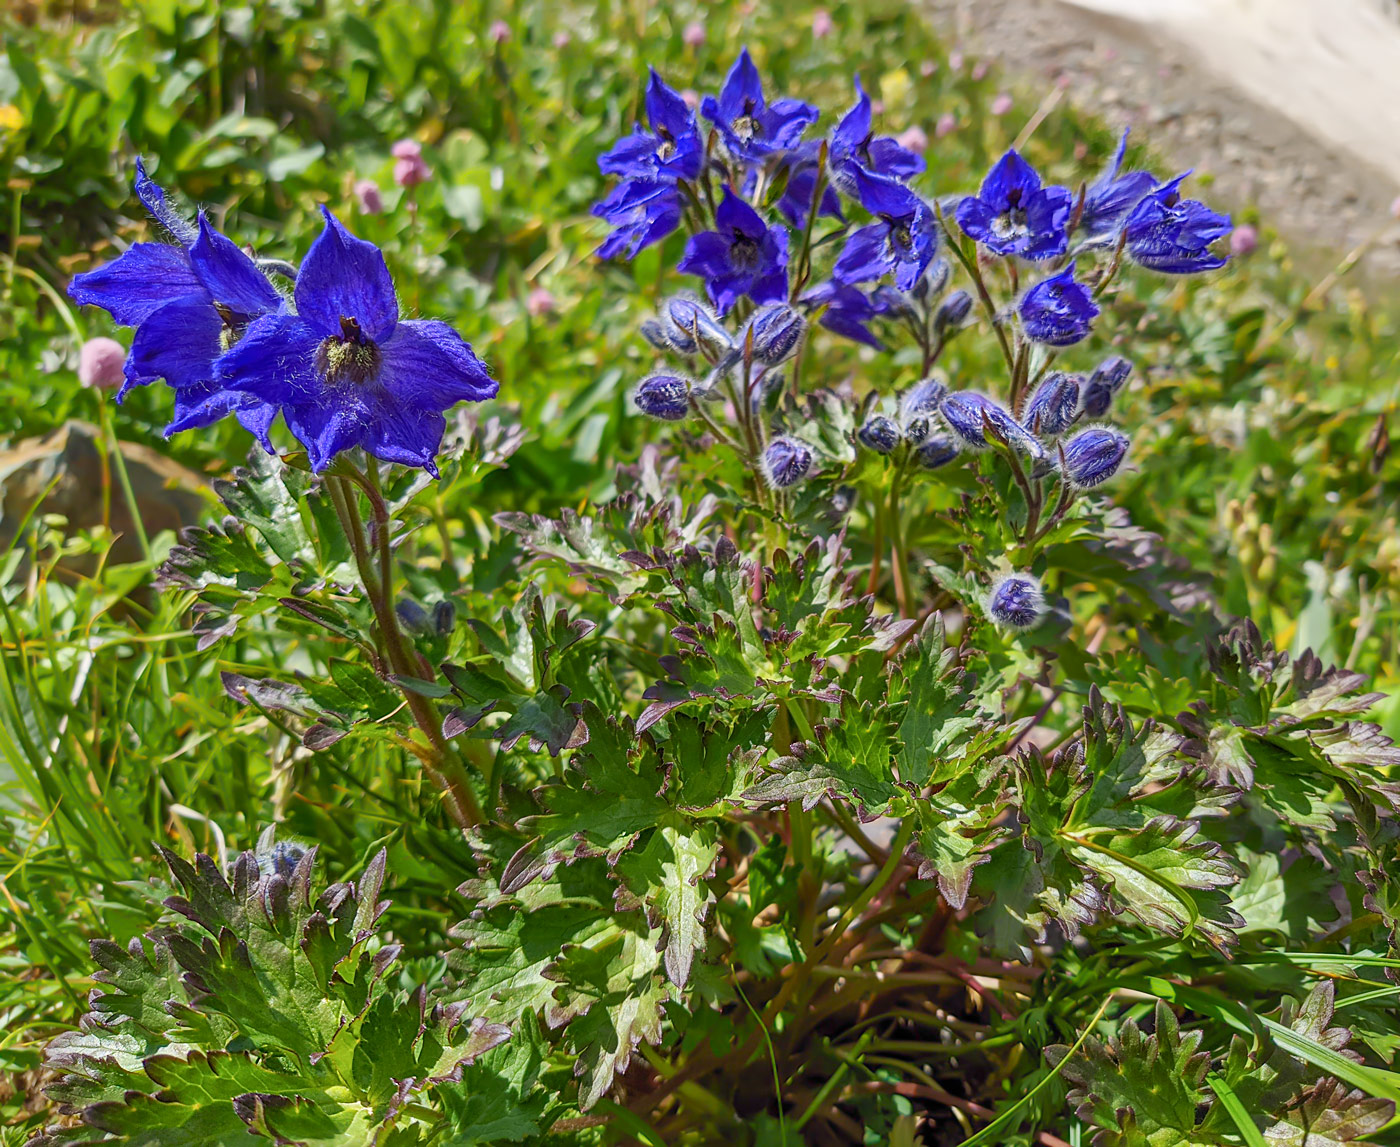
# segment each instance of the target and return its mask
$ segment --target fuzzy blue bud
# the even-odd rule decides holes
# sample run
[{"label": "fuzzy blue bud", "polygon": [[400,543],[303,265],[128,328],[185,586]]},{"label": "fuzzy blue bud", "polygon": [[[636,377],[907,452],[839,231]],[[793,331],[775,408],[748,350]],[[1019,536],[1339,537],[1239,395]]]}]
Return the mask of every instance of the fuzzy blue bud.
[{"label": "fuzzy blue bud", "polygon": [[1008,411],[984,395],[976,392],[965,391],[947,395],[940,404],[939,410],[944,422],[965,447],[975,450],[985,449],[992,443],[987,434],[989,429],[1013,447],[1034,458],[1044,457],[1044,450],[1039,441],[1014,419]]},{"label": "fuzzy blue bud", "polygon": [[754,361],[769,367],[778,365],[794,355],[806,326],[806,321],[797,311],[785,304],[774,304],[761,307],[754,314],[747,327],[746,336],[752,338],[752,354]]},{"label": "fuzzy blue bud", "polygon": [[456,606],[451,600],[443,599],[436,603],[432,611],[432,620],[435,631],[440,636],[449,636],[455,627],[456,617]]},{"label": "fuzzy blue bud", "polygon": [[762,475],[771,487],[785,489],[796,484],[806,477],[812,466],[813,456],[810,446],[798,439],[784,436],[776,438],[768,445],[761,458]]},{"label": "fuzzy blue bud", "polygon": [[935,331],[941,335],[958,328],[967,320],[973,306],[973,297],[967,291],[959,289],[950,294],[940,305],[934,317]]},{"label": "fuzzy blue bud", "polygon": [[662,310],[662,315],[668,325],[668,335],[679,341],[690,340],[711,359],[716,359],[729,352],[734,344],[732,337],[712,311],[696,297],[691,295],[679,295],[667,301]]},{"label": "fuzzy blue bud", "polygon": [[1077,416],[1080,398],[1080,382],[1075,376],[1062,372],[1050,372],[1042,381],[1031,396],[1022,412],[1022,424],[1034,434],[1052,436],[1060,434],[1069,428]]},{"label": "fuzzy blue bud", "polygon": [[910,294],[917,300],[921,302],[938,297],[947,288],[952,272],[951,266],[945,259],[935,258],[930,264],[927,270],[911,289]]},{"label": "fuzzy blue bud", "polygon": [[1065,477],[1074,485],[1083,488],[1094,487],[1109,479],[1117,472],[1128,452],[1130,441],[1127,436],[1110,427],[1090,427],[1077,434],[1063,445]]},{"label": "fuzzy blue bud", "polygon": [[1037,579],[1029,575],[1017,573],[1004,576],[994,584],[987,600],[987,612],[993,622],[1002,627],[1015,630],[1028,630],[1037,625],[1046,614],[1046,604],[1043,592]]},{"label": "fuzzy blue bud", "polygon": [[857,438],[862,445],[874,452],[883,455],[888,455],[898,446],[902,438],[900,429],[892,419],[882,415],[873,415],[857,430]]},{"label": "fuzzy blue bud", "polygon": [[298,863],[307,851],[305,847],[294,842],[284,841],[276,841],[266,853],[259,854],[257,858],[260,872],[263,877],[278,875],[286,879],[290,878]]},{"label": "fuzzy blue bud", "polygon": [[917,318],[918,313],[911,295],[888,284],[880,284],[871,294],[871,301],[881,314],[909,319]]},{"label": "fuzzy blue bud", "polygon": [[658,318],[649,318],[642,321],[639,327],[640,334],[656,349],[665,352],[673,352],[687,356],[697,354],[698,346],[693,337],[663,322]]},{"label": "fuzzy blue bud", "polygon": [[1100,363],[1094,370],[1084,388],[1081,399],[1083,413],[1089,417],[1098,418],[1106,414],[1116,393],[1123,387],[1132,371],[1132,363],[1120,356],[1111,356]]},{"label": "fuzzy blue bud", "polygon": [[691,381],[678,375],[658,374],[645,379],[634,392],[634,403],[643,414],[664,421],[681,421],[689,414]]},{"label": "fuzzy blue bud", "polygon": [[917,417],[935,414],[948,391],[947,385],[937,378],[926,378],[908,389],[900,398],[899,409],[900,419],[906,426]]},{"label": "fuzzy blue bud", "polygon": [[930,470],[937,469],[953,461],[961,451],[959,443],[953,436],[946,434],[937,434],[926,439],[918,448],[915,455],[918,462],[923,468]]},{"label": "fuzzy blue bud", "polygon": [[431,624],[428,614],[419,603],[407,598],[402,598],[395,604],[395,611],[400,621],[406,628],[415,633],[427,633]]}]

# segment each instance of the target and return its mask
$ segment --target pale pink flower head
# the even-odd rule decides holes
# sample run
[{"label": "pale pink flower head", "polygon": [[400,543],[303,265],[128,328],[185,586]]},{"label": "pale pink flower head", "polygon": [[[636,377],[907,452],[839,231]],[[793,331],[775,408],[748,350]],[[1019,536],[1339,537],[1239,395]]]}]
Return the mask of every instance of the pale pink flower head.
[{"label": "pale pink flower head", "polygon": [[382,213],[384,206],[381,191],[375,180],[361,179],[355,182],[353,191],[359,212],[366,215],[376,215]]},{"label": "pale pink flower head", "polygon": [[682,34],[683,43],[689,48],[698,49],[706,42],[706,29],[703,23],[694,20],[686,25]]},{"label": "pale pink flower head", "polygon": [[990,113],[996,117],[1001,117],[1007,113],[1012,109],[1014,101],[1011,95],[1003,92],[994,97],[990,105]]},{"label": "pale pink flower head", "polygon": [[834,31],[834,22],[829,12],[824,9],[820,9],[814,15],[812,25],[812,33],[815,39],[824,39]]},{"label": "pale pink flower head", "polygon": [[959,50],[955,50],[949,54],[948,61],[949,68],[954,72],[960,71],[964,63],[964,54]]},{"label": "pale pink flower head", "polygon": [[938,68],[938,64],[936,60],[930,58],[922,61],[919,69],[921,75],[925,78],[930,78],[935,74]]},{"label": "pale pink flower head", "polygon": [[971,78],[975,81],[979,82],[988,75],[989,65],[984,61],[978,61],[973,67],[971,73]]},{"label": "pale pink flower head", "polygon": [[556,50],[562,50],[568,47],[572,43],[572,38],[569,32],[562,30],[555,33],[553,40],[553,45]]},{"label": "pale pink flower head", "polygon": [[688,107],[693,110],[698,109],[701,101],[701,97],[697,91],[693,89],[688,88],[681,91],[681,95],[683,100]]},{"label": "pale pink flower head", "polygon": [[1400,196],[1397,196],[1392,202],[1390,206],[1390,212],[1393,217],[1400,219]]},{"label": "pale pink flower head", "polygon": [[502,20],[496,20],[489,26],[488,37],[493,43],[498,45],[503,44],[511,38],[512,33],[509,24]]},{"label": "pale pink flower head", "polygon": [[81,346],[77,373],[81,384],[85,387],[107,390],[120,388],[124,381],[123,367],[127,352],[124,346],[110,337],[98,337],[85,341]]},{"label": "pale pink flower head", "polygon": [[395,143],[390,150],[395,159],[393,177],[396,184],[403,187],[413,187],[426,181],[431,176],[431,172],[422,156],[422,146],[417,140],[404,139]]},{"label": "pale pink flower head", "polygon": [[926,151],[929,141],[926,132],[918,125],[912,125],[896,137],[896,142],[909,151],[921,155]]},{"label": "pale pink flower head", "polygon": [[1242,257],[1250,254],[1258,247],[1258,233],[1256,227],[1245,222],[1234,228],[1230,236],[1229,245],[1232,255]]},{"label": "pale pink flower head", "polygon": [[526,301],[526,309],[528,314],[537,318],[554,312],[557,304],[555,297],[549,290],[541,287],[536,287],[529,291]]},{"label": "pale pink flower head", "polygon": [[935,126],[935,137],[941,139],[953,133],[957,128],[957,119],[951,112],[945,112],[938,119]]}]

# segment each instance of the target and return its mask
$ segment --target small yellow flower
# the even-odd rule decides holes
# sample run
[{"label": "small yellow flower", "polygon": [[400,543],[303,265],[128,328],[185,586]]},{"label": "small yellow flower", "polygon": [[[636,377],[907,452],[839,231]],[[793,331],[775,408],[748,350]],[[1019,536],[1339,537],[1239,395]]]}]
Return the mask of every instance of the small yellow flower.
[{"label": "small yellow flower", "polygon": [[0,130],[7,132],[17,131],[24,126],[25,121],[23,114],[18,107],[12,104],[2,104],[0,108]]}]

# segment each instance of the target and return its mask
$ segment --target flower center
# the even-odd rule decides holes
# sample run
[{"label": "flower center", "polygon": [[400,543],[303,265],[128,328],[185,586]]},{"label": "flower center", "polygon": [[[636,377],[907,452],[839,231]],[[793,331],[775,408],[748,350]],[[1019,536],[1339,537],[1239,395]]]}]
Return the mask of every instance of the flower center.
[{"label": "flower center", "polygon": [[759,244],[743,233],[736,233],[731,243],[730,252],[730,264],[736,271],[751,271],[756,269],[761,261]]},{"label": "flower center", "polygon": [[893,250],[898,254],[907,254],[912,251],[913,244],[910,226],[907,220],[884,216],[883,218],[888,227],[888,240]]},{"label": "flower center", "polygon": [[745,101],[744,113],[733,121],[731,128],[734,134],[742,143],[749,143],[753,138],[762,134],[762,127],[754,114],[756,105],[754,100],[749,99]]},{"label": "flower center", "polygon": [[381,352],[375,343],[365,336],[357,320],[343,315],[340,320],[342,335],[325,338],[315,351],[315,365],[318,372],[330,383],[350,382],[361,385],[377,377],[381,361]]},{"label": "flower center", "polygon": [[676,154],[677,148],[674,138],[668,130],[663,127],[658,130],[658,136],[661,141],[656,150],[656,156],[662,162],[666,162]]},{"label": "flower center", "polygon": [[229,351],[237,342],[241,336],[237,316],[229,306],[216,301],[213,305],[223,324],[219,334],[220,349],[223,354]]},{"label": "flower center", "polygon": [[[1022,237],[1029,234],[1026,211],[1018,206],[1013,205],[1008,211],[994,218],[991,224],[991,230],[999,238],[1005,239]],[[1019,192],[1012,193],[1019,197]]]}]

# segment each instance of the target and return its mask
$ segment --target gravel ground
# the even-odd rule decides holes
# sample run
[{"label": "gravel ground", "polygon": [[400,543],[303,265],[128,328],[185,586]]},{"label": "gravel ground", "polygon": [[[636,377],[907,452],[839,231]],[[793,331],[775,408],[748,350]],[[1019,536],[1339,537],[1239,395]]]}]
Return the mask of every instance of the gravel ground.
[{"label": "gravel ground", "polygon": [[1389,213],[1400,186],[1363,156],[1336,147],[1308,133],[1283,112],[1249,96],[1212,68],[1192,46],[1138,23],[1052,0],[917,0],[936,26],[970,56],[997,61],[1011,83],[1046,93],[1059,77],[1069,77],[1068,98],[1078,106],[1103,114],[1112,124],[1131,125],[1176,165],[1214,174],[1211,200],[1234,209],[1256,207],[1263,226],[1279,231],[1308,270],[1320,274],[1380,229],[1386,233],[1353,275],[1381,290],[1400,286],[1400,229]]}]

